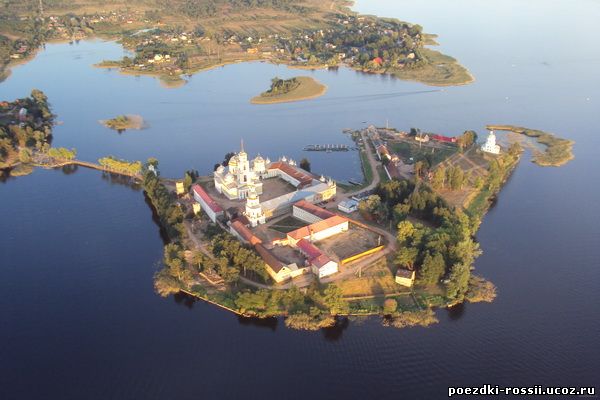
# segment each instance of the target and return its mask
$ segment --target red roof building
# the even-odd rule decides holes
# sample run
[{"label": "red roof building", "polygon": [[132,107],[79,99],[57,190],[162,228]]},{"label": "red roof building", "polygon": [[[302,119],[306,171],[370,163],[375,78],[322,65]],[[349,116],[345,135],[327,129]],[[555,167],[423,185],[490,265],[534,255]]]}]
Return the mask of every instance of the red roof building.
[{"label": "red roof building", "polygon": [[318,257],[322,255],[322,252],[314,245],[309,241],[305,239],[301,239],[296,245],[299,250],[306,256],[309,261]]},{"label": "red roof building", "polygon": [[276,258],[276,257],[272,252],[267,249],[261,244],[256,244],[255,248],[261,257],[265,262],[273,271],[276,275],[285,265],[283,262]]},{"label": "red roof building", "polygon": [[278,161],[279,162],[274,162],[269,165],[269,170],[277,169],[281,171],[295,180],[299,182],[297,187],[300,188],[310,185],[314,179],[314,176],[313,176],[307,172],[304,172],[299,169],[295,168],[284,162]]},{"label": "red roof building", "polygon": [[221,206],[217,203],[212,198],[201,186],[197,185],[193,185],[192,189],[194,198],[201,206],[204,211],[210,218],[215,223],[218,215],[223,215],[223,210]]},{"label": "red roof building", "polygon": [[254,235],[250,229],[239,220],[235,220],[231,223],[230,228],[233,234],[241,239],[246,242],[254,246],[258,244],[262,243],[261,239]]},{"label": "red roof building", "polygon": [[376,57],[371,61],[374,63],[380,66],[383,64],[383,59],[380,57]]},{"label": "red roof building", "polygon": [[[321,240],[340,232],[348,230],[348,219],[337,215],[329,218],[309,225],[298,229],[288,233],[287,236],[291,243],[294,244],[300,240],[314,236],[315,240]],[[339,229],[332,229],[337,228]]]},{"label": "red roof building", "polygon": [[211,210],[217,213],[219,212],[223,212],[223,210],[221,206],[200,186],[196,184],[197,185],[193,185],[193,189],[194,193],[198,195],[207,205]]},{"label": "red roof building", "polygon": [[431,137],[430,138],[437,141],[449,143],[454,143],[456,142],[456,138],[454,137],[449,137],[441,135],[433,134],[429,136]]},{"label": "red roof building", "polygon": [[311,214],[317,217],[318,219],[322,220],[330,218],[336,215],[336,214],[332,212],[321,207],[315,205],[305,200],[302,200],[294,204],[294,206]]}]

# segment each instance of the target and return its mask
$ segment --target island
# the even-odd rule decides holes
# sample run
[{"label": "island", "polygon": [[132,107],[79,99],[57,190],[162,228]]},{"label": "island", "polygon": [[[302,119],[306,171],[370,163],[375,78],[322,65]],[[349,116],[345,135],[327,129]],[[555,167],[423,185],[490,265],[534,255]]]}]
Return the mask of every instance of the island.
[{"label": "island", "polygon": [[270,104],[290,102],[312,99],[322,96],[326,92],[327,87],[311,77],[305,76],[300,76],[284,80],[277,77],[273,78],[269,90],[251,99],[251,104]]},{"label": "island", "polygon": [[[155,292],[163,296],[181,292],[202,299],[244,317],[283,317],[288,328],[314,330],[335,325],[340,318],[379,315],[383,324],[391,327],[426,326],[436,323],[435,308],[452,307],[463,302],[490,302],[497,296],[494,284],[474,273],[474,261],[483,252],[474,237],[484,216],[518,163],[524,150],[519,140],[500,145],[493,130],[482,141],[472,129],[453,137],[413,128],[407,131],[372,126],[347,132],[354,141],[364,170],[364,182],[343,184],[311,170],[309,159],[302,159],[250,157],[242,142],[239,151],[227,153],[222,162],[216,163],[212,174],[203,176],[196,171],[186,171],[182,180],[161,177],[158,160],[129,161],[110,156],[91,162],[77,160],[75,149],[53,148],[50,144],[53,117],[45,94],[35,89],[28,98],[0,103],[0,171],[4,175],[20,176],[20,169],[81,166],[128,179],[142,186],[160,224],[166,241],[162,268],[154,275]],[[535,138],[549,148],[565,149],[573,143],[542,131],[506,125],[487,125],[498,130],[508,130]],[[549,158],[541,158],[540,165],[565,164],[555,149]]]},{"label": "island", "polygon": [[15,100],[11,102],[5,101],[0,101],[0,176],[7,175],[17,176],[26,175],[32,172],[36,153],[47,152],[51,149],[52,129],[54,121],[54,116],[50,110],[47,97],[42,91],[34,89],[29,97]]},{"label": "island", "polygon": [[146,127],[145,123],[143,119],[140,115],[120,115],[116,117],[108,120],[101,120],[100,123],[109,128],[117,131],[120,133],[128,129],[140,130]]},{"label": "island", "polygon": [[[288,0],[250,2],[235,0],[209,0],[194,2],[178,0],[149,4],[117,1],[107,11],[102,1],[57,0],[32,13],[37,8],[25,2],[14,2],[0,12],[0,75],[6,76],[11,65],[27,60],[46,42],[57,40],[74,41],[94,37],[118,40],[131,54],[119,60],[105,60],[96,66],[117,69],[126,74],[157,76],[168,87],[184,84],[186,75],[237,62],[261,61],[307,69],[347,67],[366,72],[384,74],[437,86],[468,84],[474,80],[471,74],[453,58],[429,48],[436,45],[435,36],[424,32],[421,26],[394,19],[363,15],[353,12],[348,1]],[[219,15],[228,15],[225,24]]]}]

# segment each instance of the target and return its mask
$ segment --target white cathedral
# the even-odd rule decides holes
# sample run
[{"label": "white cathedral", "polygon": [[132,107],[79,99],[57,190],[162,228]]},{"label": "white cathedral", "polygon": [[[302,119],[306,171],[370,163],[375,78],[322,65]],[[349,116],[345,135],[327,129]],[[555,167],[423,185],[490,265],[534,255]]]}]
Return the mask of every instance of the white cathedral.
[{"label": "white cathedral", "polygon": [[490,132],[485,143],[481,146],[481,150],[492,154],[499,154],[500,152],[500,146],[496,143],[496,139],[495,135],[493,131],[490,131]]},{"label": "white cathedral", "polygon": [[[334,197],[336,193],[336,184],[332,179],[319,178],[299,168],[294,160],[283,157],[279,160],[272,163],[269,159],[265,159],[259,155],[250,162],[241,141],[241,151],[230,159],[227,167],[219,166],[214,173],[214,182],[216,190],[231,200],[246,200],[244,215],[246,216],[253,227],[265,223],[267,218],[272,218],[289,210],[294,203],[303,200],[315,203],[326,201]],[[278,177],[289,183],[296,188],[295,192],[290,192],[261,203],[259,197],[263,192],[263,179]]]},{"label": "white cathedral", "polygon": [[261,181],[267,174],[266,166],[271,163],[269,159],[264,159],[259,155],[250,162],[247,154],[244,149],[242,140],[241,147],[241,151],[235,155],[230,159],[227,167],[219,166],[214,174],[214,180],[217,191],[231,200],[236,199],[246,199],[252,191],[254,195],[258,195],[262,194],[263,185]]}]

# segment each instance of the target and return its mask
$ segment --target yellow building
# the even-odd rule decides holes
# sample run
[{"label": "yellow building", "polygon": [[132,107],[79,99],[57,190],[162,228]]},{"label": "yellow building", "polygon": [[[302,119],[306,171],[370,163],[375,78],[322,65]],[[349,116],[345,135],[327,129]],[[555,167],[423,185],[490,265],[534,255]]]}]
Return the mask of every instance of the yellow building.
[{"label": "yellow building", "polygon": [[192,207],[193,209],[194,214],[198,215],[200,213],[201,209],[201,205],[198,203],[193,203]]},{"label": "yellow building", "polygon": [[176,183],[176,193],[179,195],[181,195],[185,193],[185,190],[183,182],[179,181],[177,182]]}]

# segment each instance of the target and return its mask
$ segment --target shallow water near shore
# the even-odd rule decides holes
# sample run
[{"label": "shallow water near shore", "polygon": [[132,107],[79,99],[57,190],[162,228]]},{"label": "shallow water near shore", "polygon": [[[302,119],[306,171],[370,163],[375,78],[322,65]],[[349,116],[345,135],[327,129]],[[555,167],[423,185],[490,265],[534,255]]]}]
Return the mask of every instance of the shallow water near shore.
[{"label": "shallow water near shore", "polygon": [[[486,217],[477,236],[484,253],[476,262],[477,272],[498,285],[498,298],[491,304],[468,304],[437,312],[441,323],[428,328],[395,329],[382,327],[377,317],[341,323],[333,329],[310,333],[288,330],[278,319],[248,320],[181,295],[163,299],[153,293],[152,279],[162,255],[162,238],[141,190],[88,169],[36,170],[32,174],[0,183],[0,399],[73,399],[256,398],[436,399],[446,397],[448,385],[598,385],[600,321],[596,318],[600,304],[600,188],[598,112],[600,97],[600,51],[594,42],[600,33],[594,17],[600,10],[600,3],[588,1],[479,2],[472,0],[426,2],[381,0],[356,3],[361,12],[395,17],[423,25],[427,32],[438,33],[442,52],[454,56],[478,79],[471,85],[441,89],[341,68],[335,71],[303,71],[329,87],[324,97],[305,102],[256,106],[247,102],[276,75],[286,79],[299,71],[263,63],[236,64],[193,75],[185,86],[166,90],[152,77],[134,77],[91,66],[101,60],[118,58],[123,50],[115,43],[98,41],[50,45],[29,63],[18,66],[0,87],[1,100],[25,96],[34,88],[44,89],[61,123],[55,130],[54,146],[76,147],[80,159],[92,161],[107,154],[131,160],[157,156],[164,176],[175,177],[192,168],[208,174],[225,153],[238,148],[241,137],[250,155],[310,157],[313,169],[341,180],[361,178],[357,153],[303,153],[305,144],[352,144],[341,129],[386,124],[405,130],[415,127],[451,135],[473,128],[483,135],[484,124],[512,124],[550,131],[575,141],[575,159],[560,168],[541,168],[524,157]],[[143,132],[118,135],[96,122],[120,114],[140,114],[149,125]]]}]

